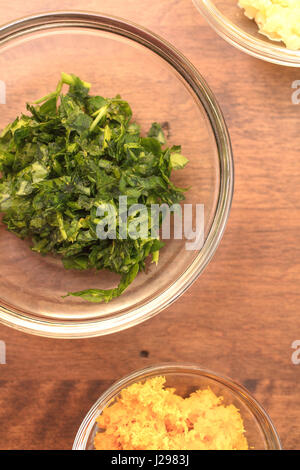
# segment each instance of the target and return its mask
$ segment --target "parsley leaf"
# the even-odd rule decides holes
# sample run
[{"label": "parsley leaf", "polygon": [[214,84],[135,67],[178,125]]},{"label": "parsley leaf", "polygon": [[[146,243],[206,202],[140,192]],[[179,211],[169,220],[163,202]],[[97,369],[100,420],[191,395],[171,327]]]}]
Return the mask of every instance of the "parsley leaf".
[{"label": "parsley leaf", "polygon": [[[172,171],[183,168],[188,161],[181,153],[180,147],[165,148],[166,141],[161,125],[153,123],[146,138],[141,136],[139,126],[131,121],[132,113],[129,104],[120,97],[108,98],[89,95],[90,84],[73,75],[63,73],[55,91],[27,106],[28,115],[22,114],[6,127],[0,135],[0,211],[4,213],[3,221],[9,230],[22,239],[28,238],[32,239],[32,250],[43,254],[52,253],[60,256],[66,269],[107,269],[120,275],[120,284],[115,288],[106,290],[94,288],[66,294],[92,302],[107,302],[120,295],[133,282],[139,271],[145,269],[145,261],[151,254],[153,262],[157,263],[163,243],[156,238],[151,237],[151,223],[146,237],[135,239],[121,237],[121,227],[116,225],[116,238],[100,240],[97,235],[97,208],[103,204],[110,203],[115,209],[118,218],[120,214],[119,196],[127,196],[129,204],[143,204],[150,214],[150,204],[173,204],[184,200],[184,190],[175,186],[170,180]],[[67,94],[62,91],[64,84],[69,87]]]}]

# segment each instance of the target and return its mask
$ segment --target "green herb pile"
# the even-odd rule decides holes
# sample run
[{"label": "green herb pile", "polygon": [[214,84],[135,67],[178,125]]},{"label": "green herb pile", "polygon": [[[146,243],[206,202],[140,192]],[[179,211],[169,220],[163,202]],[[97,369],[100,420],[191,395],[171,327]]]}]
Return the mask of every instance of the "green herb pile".
[{"label": "green herb pile", "polygon": [[[119,196],[128,196],[128,205],[139,203],[147,205],[164,203],[171,205],[184,199],[183,190],[174,186],[170,180],[172,169],[183,168],[188,161],[180,152],[180,147],[165,148],[166,141],[161,126],[154,122],[146,138],[141,136],[139,126],[131,121],[132,113],[129,104],[118,96],[111,99],[89,95],[90,85],[75,76],[63,73],[56,90],[33,104],[26,104],[30,115],[23,114],[5,128],[0,136],[0,211],[4,213],[3,220],[9,230],[23,239],[29,237],[32,241],[32,250],[44,254],[51,253],[60,255],[65,268],[108,270],[122,275],[118,287],[111,289],[90,289],[69,294],[94,302],[107,302],[121,294],[134,279],[139,271],[145,269],[145,260],[150,254],[157,263],[159,250],[164,244],[156,238],[151,238],[150,230],[147,239],[122,239],[118,237],[114,240],[97,238],[96,227],[99,220],[96,215],[97,207],[106,203],[113,204],[118,212]],[[62,90],[64,84],[69,86],[68,92],[63,95]]]}]

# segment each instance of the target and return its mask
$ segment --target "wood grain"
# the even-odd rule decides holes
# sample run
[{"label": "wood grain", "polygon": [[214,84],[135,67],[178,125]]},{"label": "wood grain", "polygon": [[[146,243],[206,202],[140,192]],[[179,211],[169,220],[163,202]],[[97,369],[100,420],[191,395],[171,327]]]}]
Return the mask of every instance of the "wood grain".
[{"label": "wood grain", "polygon": [[248,387],[271,415],[286,449],[300,448],[300,414],[299,387],[300,367],[291,363],[291,343],[300,337],[300,293],[300,246],[299,242],[300,216],[299,107],[291,104],[291,83],[300,77],[300,71],[264,63],[239,52],[216,35],[195,10],[190,0],[112,0],[108,1],[86,0],[84,6],[80,0],[62,0],[21,2],[17,0],[8,8],[0,1],[0,23],[35,12],[59,9],[82,9],[106,12],[128,18],[149,28],[166,38],[185,54],[205,77],[218,98],[226,118],[232,139],[236,170],[235,197],[226,233],[214,258],[200,279],[175,304],[153,319],[135,328],[111,336],[88,340],[63,341],[31,337],[0,325],[0,339],[7,344],[7,365],[0,365],[0,449],[69,449],[82,418],[95,400],[112,382],[134,369],[162,361],[182,361],[195,362],[233,378]]}]

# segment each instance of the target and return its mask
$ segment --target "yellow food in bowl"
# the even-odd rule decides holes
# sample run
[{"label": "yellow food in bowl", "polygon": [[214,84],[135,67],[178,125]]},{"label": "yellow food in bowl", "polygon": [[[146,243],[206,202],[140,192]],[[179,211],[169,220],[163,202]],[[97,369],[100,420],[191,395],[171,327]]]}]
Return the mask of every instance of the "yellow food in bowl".
[{"label": "yellow food in bowl", "polygon": [[166,381],[164,377],[154,377],[143,383],[136,383],[121,391],[120,397],[111,405],[107,407],[97,419],[99,430],[95,436],[94,445],[96,450],[247,450],[248,446],[242,418],[239,411],[233,404],[227,405],[223,404],[223,397],[216,396],[210,388],[196,391],[187,398],[183,398],[175,393],[175,389],[163,387]]},{"label": "yellow food in bowl", "polygon": [[296,50],[300,49],[300,0],[239,0],[238,5],[245,10],[245,15],[251,19],[254,19],[258,25],[260,32],[272,40],[279,41],[283,41],[287,47],[292,50]]}]

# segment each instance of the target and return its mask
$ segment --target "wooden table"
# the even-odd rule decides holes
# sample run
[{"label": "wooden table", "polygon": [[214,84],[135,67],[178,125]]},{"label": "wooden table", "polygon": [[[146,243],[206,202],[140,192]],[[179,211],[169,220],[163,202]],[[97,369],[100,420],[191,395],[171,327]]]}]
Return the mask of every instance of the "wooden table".
[{"label": "wooden table", "polygon": [[60,0],[23,2],[16,0],[8,8],[0,4],[0,24],[34,12],[58,9],[82,9],[106,12],[130,19],[156,32],[171,42],[186,55],[205,77],[218,98],[228,124],[232,139],[236,170],[235,196],[230,218],[224,238],[214,258],[202,276],[175,304],[153,319],[132,329],[106,337],[84,340],[51,340],[31,336],[0,326],[0,339],[7,345],[7,365],[0,365],[0,449],[69,449],[82,419],[97,397],[115,380],[135,369],[163,361],[180,361],[195,362],[233,378],[247,387],[270,413],[286,449],[300,448],[300,410],[299,389],[300,367],[291,363],[292,342],[300,338],[300,246],[299,241],[300,219],[300,153],[299,118],[300,107],[291,103],[291,83],[300,77],[300,71],[268,64],[245,55],[229,45],[216,35],[196,11],[190,0],[85,0]]}]

